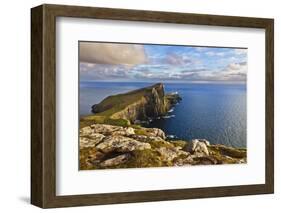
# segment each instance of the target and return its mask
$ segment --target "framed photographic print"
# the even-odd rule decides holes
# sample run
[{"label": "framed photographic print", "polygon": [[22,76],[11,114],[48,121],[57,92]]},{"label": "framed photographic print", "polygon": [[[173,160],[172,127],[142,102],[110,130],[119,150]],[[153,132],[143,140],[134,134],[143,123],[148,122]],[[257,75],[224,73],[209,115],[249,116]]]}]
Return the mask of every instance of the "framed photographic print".
[{"label": "framed photographic print", "polygon": [[274,193],[274,42],[274,19],[207,15],[133,10],[55,5],[42,5],[31,9],[31,75],[32,89],[31,194],[31,203],[43,208],[154,201]]}]

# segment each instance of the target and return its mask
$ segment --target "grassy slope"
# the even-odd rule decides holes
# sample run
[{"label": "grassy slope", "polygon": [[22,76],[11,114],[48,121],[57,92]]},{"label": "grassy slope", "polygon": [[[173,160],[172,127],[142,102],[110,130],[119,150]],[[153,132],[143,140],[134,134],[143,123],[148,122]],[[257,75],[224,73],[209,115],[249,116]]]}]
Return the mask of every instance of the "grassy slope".
[{"label": "grassy slope", "polygon": [[93,123],[101,123],[115,125],[125,126],[129,125],[128,121],[123,119],[111,119],[110,116],[117,112],[122,110],[127,107],[127,106],[136,102],[146,95],[147,94],[151,92],[152,88],[159,86],[161,84],[156,84],[152,86],[140,89],[129,92],[128,93],[120,94],[109,96],[99,103],[98,106],[99,108],[103,109],[102,112],[92,115],[86,116],[80,119],[80,128],[84,127]]}]

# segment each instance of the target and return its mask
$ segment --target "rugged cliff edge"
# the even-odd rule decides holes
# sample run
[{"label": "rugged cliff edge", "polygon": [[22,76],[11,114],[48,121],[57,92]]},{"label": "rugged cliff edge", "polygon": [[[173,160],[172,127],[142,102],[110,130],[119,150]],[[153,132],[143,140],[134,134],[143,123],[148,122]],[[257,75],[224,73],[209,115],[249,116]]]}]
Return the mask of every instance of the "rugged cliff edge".
[{"label": "rugged cliff edge", "polygon": [[165,133],[161,130],[156,128],[144,128],[139,126],[131,127],[125,127],[102,124],[94,124],[80,129],[80,169],[84,170],[93,169],[120,168],[136,168],[151,167],[174,166],[208,165],[211,164],[231,164],[246,163],[246,149],[233,148],[222,145],[211,145],[207,140],[201,139],[195,139],[189,142],[180,140],[167,140]]},{"label": "rugged cliff edge", "polygon": [[114,120],[118,123],[126,123],[133,124],[139,121],[146,121],[153,118],[165,115],[171,108],[174,105],[180,101],[181,99],[179,95],[175,93],[165,94],[164,87],[163,83],[159,83],[148,87],[132,91],[127,93],[110,96],[106,98],[98,104],[92,105],[92,112],[96,115],[88,117],[88,119],[97,120],[104,120],[111,122],[115,122],[111,120]]}]

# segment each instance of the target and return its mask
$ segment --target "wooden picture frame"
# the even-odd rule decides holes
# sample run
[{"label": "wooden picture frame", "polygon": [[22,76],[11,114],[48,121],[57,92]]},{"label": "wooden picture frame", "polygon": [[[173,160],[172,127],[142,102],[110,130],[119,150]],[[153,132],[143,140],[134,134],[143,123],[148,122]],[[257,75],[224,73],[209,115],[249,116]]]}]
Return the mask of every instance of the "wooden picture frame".
[{"label": "wooden picture frame", "polygon": [[[226,196],[248,195],[273,193],[274,189],[274,30],[274,23],[273,19],[256,18],[194,14],[161,12],[135,10],[100,8],[56,5],[45,4],[31,9],[31,111],[32,113],[31,122],[31,204],[44,208],[92,205],[139,202],[173,200],[197,198],[204,198]],[[129,192],[79,195],[59,196],[56,195],[56,66],[56,17],[88,18],[118,20],[168,23],[221,26],[256,28],[265,29],[266,35],[266,122],[266,145],[265,154],[266,158],[265,179],[265,184],[200,188]]]}]

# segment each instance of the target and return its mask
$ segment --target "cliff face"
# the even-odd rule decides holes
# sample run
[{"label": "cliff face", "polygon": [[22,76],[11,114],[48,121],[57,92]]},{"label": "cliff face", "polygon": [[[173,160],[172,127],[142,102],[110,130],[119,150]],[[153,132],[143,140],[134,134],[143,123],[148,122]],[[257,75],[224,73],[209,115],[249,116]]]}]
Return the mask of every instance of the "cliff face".
[{"label": "cliff face", "polygon": [[124,119],[130,121],[130,123],[134,123],[137,120],[148,120],[149,118],[153,118],[164,115],[169,111],[171,107],[181,100],[178,94],[169,94],[165,95],[164,87],[162,83],[159,83],[152,86],[133,91],[126,93],[108,97],[98,104],[92,106],[92,112],[98,115],[106,115],[113,119]]}]

